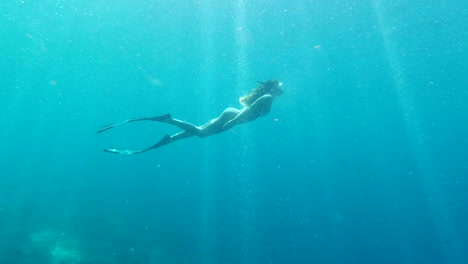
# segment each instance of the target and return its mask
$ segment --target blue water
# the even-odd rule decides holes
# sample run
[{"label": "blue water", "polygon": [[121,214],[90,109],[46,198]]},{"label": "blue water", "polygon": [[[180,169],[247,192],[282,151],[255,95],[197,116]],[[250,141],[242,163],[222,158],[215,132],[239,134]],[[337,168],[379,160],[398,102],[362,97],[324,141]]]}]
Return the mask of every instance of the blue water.
[{"label": "blue water", "polygon": [[[467,42],[468,10],[465,1],[352,0],[282,1],[195,1],[177,0],[89,1],[67,0],[47,1],[13,0],[0,3],[0,263],[102,264],[119,263],[257,263],[366,263],[443,264],[468,263],[468,131]],[[128,118],[166,114],[200,125],[218,115],[227,107],[240,107],[237,100],[257,86],[257,82],[276,77],[284,83],[285,94],[275,99],[269,115],[212,137],[183,139],[162,148],[131,156],[103,153],[105,147],[138,149],[150,146],[167,134],[178,133],[178,128],[155,122],[134,122],[97,135],[99,127]]]}]

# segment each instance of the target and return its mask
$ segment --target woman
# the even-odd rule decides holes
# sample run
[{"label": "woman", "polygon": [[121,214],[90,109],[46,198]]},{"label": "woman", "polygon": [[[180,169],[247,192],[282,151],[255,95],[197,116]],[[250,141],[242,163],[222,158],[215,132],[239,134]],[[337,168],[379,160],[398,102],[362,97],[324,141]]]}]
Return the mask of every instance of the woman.
[{"label": "woman", "polygon": [[118,125],[130,122],[148,120],[162,122],[176,126],[183,130],[183,131],[171,136],[166,135],[156,144],[148,148],[140,150],[122,150],[111,148],[104,149],[105,152],[124,154],[136,154],[140,153],[163,146],[178,140],[194,136],[202,138],[223,132],[231,128],[236,125],[246,123],[254,120],[261,116],[265,116],[269,113],[273,99],[283,93],[282,84],[277,80],[273,79],[265,82],[259,82],[260,86],[255,89],[248,95],[240,98],[240,102],[244,107],[240,110],[233,108],[228,108],[222,112],[220,116],[212,120],[201,126],[196,126],[190,123],[172,118],[170,114],[146,118],[139,118],[126,120],[122,122],[106,126],[100,129],[98,133],[103,132]]}]

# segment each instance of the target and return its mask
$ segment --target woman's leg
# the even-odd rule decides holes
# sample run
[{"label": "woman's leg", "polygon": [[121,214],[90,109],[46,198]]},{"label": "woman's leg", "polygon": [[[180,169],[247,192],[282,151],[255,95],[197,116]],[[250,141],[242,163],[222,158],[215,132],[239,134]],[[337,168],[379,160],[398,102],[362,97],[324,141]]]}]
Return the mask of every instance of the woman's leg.
[{"label": "woman's leg", "polygon": [[173,142],[178,140],[190,137],[194,136],[193,135],[193,134],[187,131],[182,131],[184,132],[180,132],[171,136],[170,135],[166,135],[157,143],[151,147],[145,150],[146,151],[152,149],[158,148]]},{"label": "woman's leg", "polygon": [[202,126],[198,127],[190,123],[172,118],[170,114],[146,118],[129,119],[119,123],[106,126],[100,129],[97,133],[100,133],[114,127],[114,126],[129,122],[140,121],[144,121],[144,120],[161,122],[173,125],[185,131],[183,131],[173,135],[166,135],[156,144],[148,148],[140,150],[122,150],[111,148],[103,149],[106,152],[131,155],[132,154],[138,154],[166,145],[175,141],[193,136],[204,137],[219,133],[223,131],[223,125],[228,121],[234,118],[239,112],[239,110],[232,108],[228,108],[217,118],[211,120]]},{"label": "woman's leg", "polygon": [[158,122],[161,122],[173,125],[183,130],[192,134],[193,135],[197,135],[200,133],[201,129],[198,127],[190,123],[176,119],[170,118],[167,118]]},{"label": "woman's leg", "polygon": [[161,122],[169,124],[176,126],[184,131],[180,133],[176,134],[170,137],[174,140],[173,141],[193,136],[197,136],[203,138],[215,134],[219,133],[223,131],[223,125],[230,120],[234,118],[239,114],[240,110],[233,108],[227,108],[222,112],[220,116],[216,118],[209,121],[203,125],[199,127],[192,124],[188,122],[182,121],[171,117],[159,120],[154,120]]}]

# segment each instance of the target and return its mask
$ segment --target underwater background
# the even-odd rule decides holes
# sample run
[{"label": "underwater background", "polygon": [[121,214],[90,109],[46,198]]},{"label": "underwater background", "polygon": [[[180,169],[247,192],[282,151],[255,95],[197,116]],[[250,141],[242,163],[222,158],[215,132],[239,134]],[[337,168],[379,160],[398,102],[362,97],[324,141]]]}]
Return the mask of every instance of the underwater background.
[{"label": "underwater background", "polygon": [[[447,263],[468,263],[468,130],[467,44],[468,12],[466,1],[303,0],[285,1],[211,0],[53,1],[11,0],[0,3],[0,263],[104,264],[119,263],[270,263]],[[285,94],[275,99],[269,115],[210,138],[188,138],[139,155],[115,155],[101,151],[107,147],[136,149],[151,146],[166,135],[180,130],[167,124],[152,122],[129,123],[101,134],[95,133],[101,126],[131,118],[165,114],[200,125],[220,114],[227,107],[239,107],[238,98],[250,92],[258,82],[273,78],[282,80]]]}]

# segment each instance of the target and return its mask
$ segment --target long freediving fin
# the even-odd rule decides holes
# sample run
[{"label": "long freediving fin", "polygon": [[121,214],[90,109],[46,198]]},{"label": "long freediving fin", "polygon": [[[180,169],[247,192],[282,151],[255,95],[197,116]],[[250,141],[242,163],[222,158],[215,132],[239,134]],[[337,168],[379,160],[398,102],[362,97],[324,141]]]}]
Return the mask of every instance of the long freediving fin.
[{"label": "long freediving fin", "polygon": [[107,148],[103,150],[105,152],[118,154],[122,154],[129,155],[142,153],[148,151],[152,149],[158,148],[164,145],[168,144],[172,141],[170,135],[165,135],[159,142],[152,146],[148,148],[140,150],[123,150],[112,148]]},{"label": "long freediving fin", "polygon": [[171,115],[169,114],[165,114],[165,115],[150,117],[140,118],[128,119],[121,122],[108,125],[105,126],[98,130],[97,133],[101,133],[114,127],[120,125],[131,122],[140,121],[162,121],[166,119],[171,118]]},{"label": "long freediving fin", "polygon": [[152,148],[141,150],[121,150],[113,148],[107,148],[103,150],[105,152],[119,154],[123,154],[127,155],[138,154],[149,150]]}]

